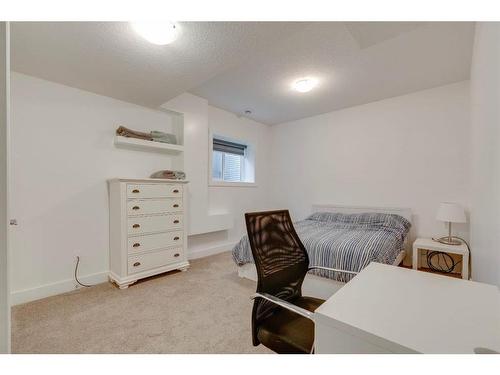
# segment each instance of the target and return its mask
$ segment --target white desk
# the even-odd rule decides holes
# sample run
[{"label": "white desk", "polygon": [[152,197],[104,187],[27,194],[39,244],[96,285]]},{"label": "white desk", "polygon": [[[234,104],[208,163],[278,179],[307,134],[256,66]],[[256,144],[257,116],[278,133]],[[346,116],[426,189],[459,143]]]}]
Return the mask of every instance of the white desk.
[{"label": "white desk", "polygon": [[316,353],[473,353],[482,347],[500,352],[500,293],[498,287],[485,284],[376,263],[372,263],[315,311],[315,339]]}]

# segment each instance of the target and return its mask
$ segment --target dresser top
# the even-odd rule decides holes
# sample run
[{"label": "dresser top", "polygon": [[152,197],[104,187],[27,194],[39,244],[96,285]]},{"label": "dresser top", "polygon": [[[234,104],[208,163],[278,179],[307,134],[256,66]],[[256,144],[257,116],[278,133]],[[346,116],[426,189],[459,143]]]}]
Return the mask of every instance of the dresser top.
[{"label": "dresser top", "polygon": [[116,182],[122,182],[143,183],[180,183],[185,184],[189,182],[188,180],[178,180],[170,179],[150,178],[113,178],[108,180],[109,183]]}]

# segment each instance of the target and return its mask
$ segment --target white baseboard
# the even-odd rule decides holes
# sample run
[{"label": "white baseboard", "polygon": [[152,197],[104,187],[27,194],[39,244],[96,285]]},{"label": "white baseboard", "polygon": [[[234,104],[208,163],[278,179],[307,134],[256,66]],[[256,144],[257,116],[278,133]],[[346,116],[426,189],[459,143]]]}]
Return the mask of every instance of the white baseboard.
[{"label": "white baseboard", "polygon": [[200,249],[193,251],[188,250],[188,258],[189,260],[201,258],[217,254],[224,252],[231,251],[234,246],[235,246],[237,242],[228,242],[223,244],[205,248]]},{"label": "white baseboard", "polygon": [[[82,287],[76,287],[76,282],[72,279],[69,279],[37,287],[23,290],[11,292],[11,305],[16,305],[40,299],[64,293],[76,290]],[[108,280],[108,272],[102,272],[79,277],[80,281],[85,284],[97,284],[105,282]]]},{"label": "white baseboard", "polygon": [[[33,288],[11,292],[11,305],[16,305],[68,292],[75,290],[76,282],[72,279],[68,279],[57,282]],[[188,251],[188,260],[197,259],[217,254],[231,250],[237,242],[228,242],[223,244],[205,248],[199,249],[195,251]],[[108,279],[108,273],[107,271],[80,277],[80,281],[85,284],[96,284],[106,282]]]}]

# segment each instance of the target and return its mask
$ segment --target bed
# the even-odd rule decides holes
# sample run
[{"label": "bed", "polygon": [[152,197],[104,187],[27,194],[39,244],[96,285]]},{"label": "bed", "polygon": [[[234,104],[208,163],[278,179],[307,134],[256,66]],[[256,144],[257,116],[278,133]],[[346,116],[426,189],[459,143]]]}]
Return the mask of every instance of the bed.
[{"label": "bed", "polygon": [[[307,251],[310,259],[310,264],[358,272],[373,261],[388,264],[398,265],[402,262],[408,252],[409,236],[411,225],[411,210],[402,208],[389,208],[357,207],[326,205],[313,205],[312,214],[305,219],[294,223],[295,228]],[[303,289],[304,294],[320,298],[328,298],[347,282],[350,278],[348,274],[321,270],[308,274],[304,282]],[[248,239],[245,235],[233,249],[233,258],[238,268],[238,276],[256,281],[257,277]]]}]

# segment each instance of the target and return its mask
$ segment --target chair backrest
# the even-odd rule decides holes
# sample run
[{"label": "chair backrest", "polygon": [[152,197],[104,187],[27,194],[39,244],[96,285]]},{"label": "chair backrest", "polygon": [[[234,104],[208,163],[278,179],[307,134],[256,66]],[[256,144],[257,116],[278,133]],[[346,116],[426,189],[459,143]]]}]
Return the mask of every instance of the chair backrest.
[{"label": "chair backrest", "polygon": [[[288,210],[249,213],[245,214],[248,237],[258,275],[257,292],[267,293],[287,301],[292,301],[302,295],[301,290],[303,281],[307,272],[309,265],[308,255],[301,241],[296,232],[289,214]],[[260,298],[255,298],[252,315],[253,345],[259,345],[256,333],[259,323],[273,313],[277,306]]]}]

